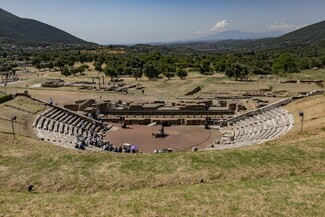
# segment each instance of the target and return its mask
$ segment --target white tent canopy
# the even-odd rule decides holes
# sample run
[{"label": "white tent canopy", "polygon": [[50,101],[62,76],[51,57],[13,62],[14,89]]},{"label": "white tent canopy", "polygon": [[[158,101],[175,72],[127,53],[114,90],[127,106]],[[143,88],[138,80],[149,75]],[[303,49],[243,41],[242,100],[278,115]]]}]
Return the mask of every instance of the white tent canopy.
[{"label": "white tent canopy", "polygon": [[149,123],[148,127],[156,126],[157,124],[157,122],[154,122],[150,124]]},{"label": "white tent canopy", "polygon": [[131,144],[127,143],[124,143],[123,146],[130,147],[131,147]]}]

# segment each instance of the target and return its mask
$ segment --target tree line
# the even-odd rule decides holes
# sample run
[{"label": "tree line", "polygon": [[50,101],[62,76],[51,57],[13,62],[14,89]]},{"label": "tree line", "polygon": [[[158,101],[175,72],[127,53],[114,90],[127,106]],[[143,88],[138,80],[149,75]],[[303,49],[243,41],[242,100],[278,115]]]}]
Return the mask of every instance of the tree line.
[{"label": "tree line", "polygon": [[[48,51],[44,52],[26,53],[21,51],[19,54],[19,59],[30,61],[32,65],[39,69],[60,70],[63,75],[67,76],[85,72],[89,67],[86,63],[92,63],[96,71],[101,72],[108,76],[112,79],[119,76],[131,76],[138,80],[144,76],[150,79],[155,79],[165,76],[168,80],[176,76],[182,79],[186,78],[189,70],[198,72],[204,75],[210,75],[214,73],[223,73],[227,76],[239,80],[247,80],[250,74],[261,75],[295,73],[305,69],[320,68],[325,66],[325,57],[324,53],[315,52],[312,54],[304,55],[303,53],[268,51],[264,51],[256,52],[252,51],[242,52],[228,52],[224,53],[200,51],[188,49],[170,48],[150,46],[146,47],[124,47],[125,52],[121,53],[104,52],[100,50],[65,50],[57,52]],[[5,65],[3,62],[9,57],[9,53],[0,53],[0,62],[1,66]],[[76,62],[82,63],[80,67],[75,67]]]}]

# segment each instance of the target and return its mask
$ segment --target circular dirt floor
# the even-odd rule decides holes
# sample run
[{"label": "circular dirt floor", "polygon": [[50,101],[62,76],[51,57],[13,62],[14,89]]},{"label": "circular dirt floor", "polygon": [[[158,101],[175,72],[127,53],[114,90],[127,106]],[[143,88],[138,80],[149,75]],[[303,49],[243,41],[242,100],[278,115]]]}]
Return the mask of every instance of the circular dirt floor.
[{"label": "circular dirt floor", "polygon": [[199,149],[203,149],[214,142],[221,137],[222,134],[216,129],[205,130],[204,126],[175,126],[165,127],[165,134],[168,135],[164,138],[156,138],[153,134],[159,133],[161,126],[157,126],[149,127],[146,125],[129,125],[127,129],[122,129],[119,125],[115,125],[113,128],[117,129],[106,133],[105,139],[111,142],[115,146],[119,147],[125,143],[138,146],[139,152],[148,153],[153,153],[155,149],[172,148],[173,152],[178,151],[191,151],[192,147],[198,147]]}]

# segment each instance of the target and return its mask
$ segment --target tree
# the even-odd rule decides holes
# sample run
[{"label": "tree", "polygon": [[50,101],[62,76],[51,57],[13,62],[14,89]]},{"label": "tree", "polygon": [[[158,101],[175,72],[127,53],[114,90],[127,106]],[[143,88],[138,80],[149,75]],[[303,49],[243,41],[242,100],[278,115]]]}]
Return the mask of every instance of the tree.
[{"label": "tree", "polygon": [[40,72],[42,67],[40,63],[36,63],[35,68],[37,68]]},{"label": "tree", "polygon": [[174,72],[165,72],[164,74],[167,78],[169,80],[176,75],[175,74]]},{"label": "tree", "polygon": [[82,53],[82,54],[79,55],[79,60],[82,64],[87,61],[87,55]]},{"label": "tree", "polygon": [[102,62],[95,62],[94,65],[96,71],[101,72],[103,71],[102,64]]},{"label": "tree", "polygon": [[273,70],[275,73],[282,72],[286,73],[287,72],[291,73],[298,72],[298,69],[297,60],[293,55],[288,53],[280,54],[273,64]]},{"label": "tree", "polygon": [[222,60],[218,61],[214,63],[214,67],[215,71],[220,73],[224,73],[226,69],[229,65],[225,60]]},{"label": "tree", "polygon": [[63,67],[61,70],[61,74],[65,76],[67,76],[71,75],[71,74],[70,70],[66,67]]},{"label": "tree", "polygon": [[81,73],[87,71],[85,70],[89,68],[90,67],[86,64],[84,64],[80,66],[77,68],[77,70],[81,75]]},{"label": "tree", "polygon": [[200,73],[206,75],[204,74],[208,74],[211,70],[210,66],[210,62],[206,61],[204,61],[200,64],[199,69],[199,71]]},{"label": "tree", "polygon": [[187,77],[188,75],[187,71],[186,70],[181,68],[177,68],[176,73],[177,76],[181,79],[183,79]]},{"label": "tree", "polygon": [[74,75],[75,77],[75,74],[79,72],[78,68],[71,68],[70,70],[70,74]]},{"label": "tree", "polygon": [[304,57],[300,59],[302,60],[300,62],[299,66],[300,64],[299,68],[302,70],[310,69],[311,68],[311,64],[312,64],[310,59],[308,57]]},{"label": "tree", "polygon": [[137,80],[143,76],[143,72],[142,69],[137,68],[133,68],[132,71],[132,76]]},{"label": "tree", "polygon": [[109,76],[111,79],[112,82],[114,80],[114,76],[115,78],[118,74],[116,69],[112,67],[106,67],[104,71],[106,76]]},{"label": "tree", "polygon": [[129,76],[133,75],[132,74],[132,69],[129,67],[124,67],[124,71],[123,69],[124,73],[125,74]]},{"label": "tree", "polygon": [[123,68],[122,66],[118,66],[116,69],[117,74],[119,75],[123,74],[124,69]]},{"label": "tree", "polygon": [[59,68],[62,73],[62,69],[65,65],[65,63],[63,59],[62,58],[58,58],[57,60],[56,58],[55,64],[58,68],[59,66]]},{"label": "tree", "polygon": [[74,63],[74,61],[70,61],[66,64],[71,67],[74,66],[75,61]]},{"label": "tree", "polygon": [[150,64],[145,64],[143,70],[144,74],[150,79],[154,79],[158,78],[158,77],[160,74],[160,72],[156,66],[151,63],[152,64],[148,63]]},{"label": "tree", "polygon": [[50,72],[54,67],[54,63],[51,61],[50,61],[47,66],[49,69]]},{"label": "tree", "polygon": [[228,66],[225,72],[226,76],[230,77],[228,78],[234,77],[236,81],[237,80],[239,79],[242,80],[247,79],[249,72],[247,67],[242,65],[238,63],[234,63],[236,64],[230,64],[232,65]]}]

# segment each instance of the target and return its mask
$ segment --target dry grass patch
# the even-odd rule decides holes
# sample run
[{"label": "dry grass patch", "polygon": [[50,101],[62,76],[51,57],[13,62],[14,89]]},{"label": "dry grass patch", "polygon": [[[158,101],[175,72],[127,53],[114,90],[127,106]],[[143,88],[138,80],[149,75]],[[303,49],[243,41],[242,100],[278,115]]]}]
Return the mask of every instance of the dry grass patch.
[{"label": "dry grass patch", "polygon": [[54,212],[56,216],[239,216],[286,216],[290,215],[297,216],[324,216],[325,205],[324,175],[311,175],[309,176],[293,176],[284,178],[264,179],[249,181],[235,181],[207,184],[198,184],[189,186],[173,187],[166,187],[155,189],[146,189],[108,193],[104,191],[89,194],[76,192],[72,193],[61,192],[59,193],[52,192],[44,194],[21,192],[0,192],[1,200],[0,212],[4,213],[23,216],[44,216]]}]

